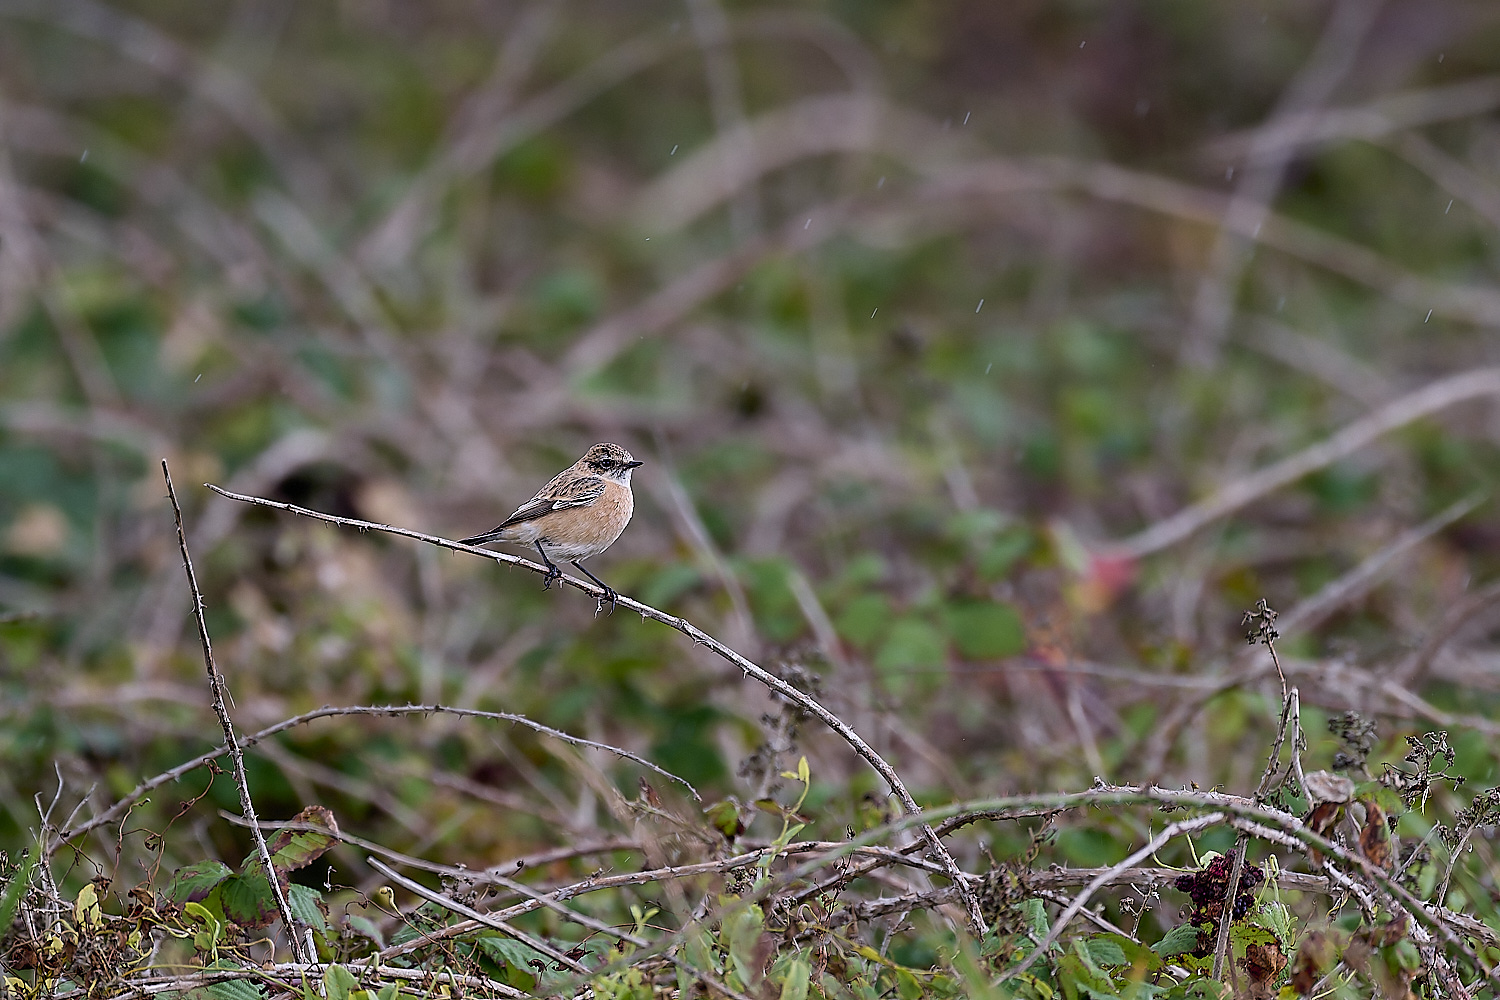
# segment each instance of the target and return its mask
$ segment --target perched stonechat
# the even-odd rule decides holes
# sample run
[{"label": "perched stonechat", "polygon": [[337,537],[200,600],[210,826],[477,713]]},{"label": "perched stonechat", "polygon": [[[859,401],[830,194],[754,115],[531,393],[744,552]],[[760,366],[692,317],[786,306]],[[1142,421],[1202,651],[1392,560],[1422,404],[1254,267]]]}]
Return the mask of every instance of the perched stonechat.
[{"label": "perched stonechat", "polygon": [[601,443],[594,446],[573,465],[556,476],[500,525],[487,532],[461,540],[462,544],[479,545],[494,541],[535,546],[547,567],[544,588],[563,575],[552,558],[570,562],[602,588],[612,613],[619,595],[581,564],[584,560],[603,552],[619,537],[633,515],[632,470],[643,464],[618,444]]}]

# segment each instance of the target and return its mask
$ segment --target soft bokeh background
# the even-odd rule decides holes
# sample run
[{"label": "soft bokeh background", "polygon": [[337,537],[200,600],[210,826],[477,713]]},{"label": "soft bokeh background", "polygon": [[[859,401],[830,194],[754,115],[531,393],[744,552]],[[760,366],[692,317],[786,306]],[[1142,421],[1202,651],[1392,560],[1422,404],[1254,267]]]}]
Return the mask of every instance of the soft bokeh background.
[{"label": "soft bokeh background", "polygon": [[[1248,665],[1237,619],[1260,597],[1286,613],[1455,501],[1494,488],[1500,413],[1484,398],[1440,410],[1137,561],[1093,554],[1433,380],[1500,362],[1500,8],[1486,2],[1006,2],[385,2],[0,0],[0,843],[21,844],[37,826],[36,792],[79,818],[218,741],[158,463],[172,463],[237,724],[250,731],[322,705],[430,702],[511,712],[641,753],[718,797],[763,791],[768,736],[783,768],[807,752],[824,835],[879,820],[883,788],[842,744],[804,725],[792,748],[764,692],[672,631],[481,560],[215,499],[200,482],[457,538],[490,527],[596,440],[616,440],[642,458],[635,523],[593,570],[623,592],[688,618],[769,667],[789,664],[898,767],[923,800],[1146,779],[1248,790],[1261,770],[1281,691],[1266,673],[1205,702],[1207,686]],[[630,826],[607,781],[631,798],[641,770],[493,723],[434,718],[320,720],[257,747],[249,764],[262,816],[327,804],[347,830],[412,853],[476,866]],[[1324,717],[1353,708],[1380,719],[1382,739],[1448,727],[1470,779],[1492,785],[1496,639],[1483,608],[1432,658],[1411,654],[1494,575],[1500,516],[1487,502],[1346,592],[1283,641],[1312,740],[1309,766],[1329,763]],[[80,846],[125,884],[196,858],[245,855],[232,785],[199,769]],[[1066,861],[1117,859],[1098,827],[1059,841]],[[363,878],[355,858],[335,854],[344,881]]]}]

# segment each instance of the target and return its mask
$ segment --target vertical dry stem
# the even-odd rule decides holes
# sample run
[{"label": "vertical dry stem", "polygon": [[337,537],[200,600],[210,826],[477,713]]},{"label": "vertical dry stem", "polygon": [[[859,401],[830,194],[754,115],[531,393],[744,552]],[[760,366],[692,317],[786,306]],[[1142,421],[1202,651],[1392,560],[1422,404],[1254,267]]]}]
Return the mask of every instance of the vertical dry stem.
[{"label": "vertical dry stem", "polygon": [[304,948],[296,933],[296,925],[286,897],[276,876],[268,846],[260,829],[249,788],[242,751],[224,700],[222,677],[217,670],[204,614],[204,603],[191,560],[184,531],[182,513],[173,485],[167,463],[163,459],[162,468],[173,510],[180,550],[193,601],[193,608],[206,666],[213,707],[225,736],[226,748],[231,758],[233,775],[239,794],[242,811],[250,829],[295,960],[305,964]]}]

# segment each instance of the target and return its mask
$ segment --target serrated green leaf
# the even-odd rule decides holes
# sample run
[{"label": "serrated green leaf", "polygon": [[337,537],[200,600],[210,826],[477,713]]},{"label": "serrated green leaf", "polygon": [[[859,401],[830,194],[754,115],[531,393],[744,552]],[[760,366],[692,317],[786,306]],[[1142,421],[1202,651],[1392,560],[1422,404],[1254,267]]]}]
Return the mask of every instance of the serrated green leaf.
[{"label": "serrated green leaf", "polygon": [[[259,984],[249,979],[235,979],[222,982],[210,984],[202,988],[206,996],[219,1000],[265,1000],[265,994]],[[222,969],[239,969],[243,967],[224,959],[218,959],[206,966],[208,970]],[[190,997],[198,991],[189,991]]]},{"label": "serrated green leaf", "polygon": [[288,890],[288,906],[294,918],[301,923],[307,925],[320,932],[327,933],[328,926],[319,904],[321,896],[318,891],[310,887],[294,883]]},{"label": "serrated green leaf", "polygon": [[176,870],[167,890],[167,896],[171,901],[180,905],[186,902],[201,902],[218,885],[233,874],[232,869],[217,860],[206,860]]},{"label": "serrated green leaf", "polygon": [[313,825],[321,828],[316,830],[281,829],[267,845],[271,855],[273,869],[281,874],[304,867],[320,857],[338,843],[338,828],[331,811],[321,806],[310,806],[297,813],[291,823]]},{"label": "serrated green leaf", "polygon": [[[1090,938],[1091,948],[1094,942],[1109,943],[1120,949],[1125,959],[1124,965],[1150,972],[1156,971],[1163,963],[1162,957],[1144,944],[1118,933],[1103,933]],[[1096,951],[1094,958],[1101,964],[1113,964],[1103,962]]]},{"label": "serrated green leaf", "polygon": [[1042,900],[1036,897],[1030,897],[1023,901],[1020,908],[1023,919],[1029,934],[1037,940],[1042,940],[1050,931],[1050,922],[1047,916],[1045,904]]},{"label": "serrated green leaf", "polygon": [[1192,924],[1183,924],[1169,931],[1162,939],[1151,946],[1151,950],[1161,957],[1170,957],[1193,951],[1198,947],[1201,933],[1200,928]]},{"label": "serrated green leaf", "polygon": [[1289,908],[1283,903],[1269,901],[1262,904],[1254,911],[1253,922],[1270,929],[1281,942],[1291,941],[1295,936],[1292,926],[1293,917]]},{"label": "serrated green leaf", "polygon": [[[266,995],[262,987],[248,979],[237,979],[207,985],[203,988],[206,994],[214,1000],[265,1000]],[[189,996],[196,991],[190,991]]]},{"label": "serrated green leaf", "polygon": [[1281,945],[1273,931],[1268,928],[1247,922],[1231,923],[1230,932],[1231,950],[1236,958],[1242,958],[1247,947],[1251,945]]},{"label": "serrated green leaf", "polygon": [[[1086,942],[1081,939],[1076,939],[1073,943],[1072,952],[1086,971],[1088,978],[1097,982],[1108,978],[1108,974],[1095,962]],[[1080,983],[1085,982],[1085,977],[1079,976]]]},{"label": "serrated green leaf", "polygon": [[226,918],[242,927],[257,928],[269,925],[278,915],[276,903],[269,883],[258,868],[256,872],[233,876],[225,880],[220,887],[220,900]]}]

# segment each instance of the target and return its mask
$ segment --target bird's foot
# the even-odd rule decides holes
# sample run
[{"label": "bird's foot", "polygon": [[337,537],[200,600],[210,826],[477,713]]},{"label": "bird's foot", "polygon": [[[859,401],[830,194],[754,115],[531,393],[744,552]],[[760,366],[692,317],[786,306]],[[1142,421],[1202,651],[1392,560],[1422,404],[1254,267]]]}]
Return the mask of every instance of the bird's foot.
[{"label": "bird's foot", "polygon": [[560,579],[563,575],[562,571],[556,566],[551,565],[544,576],[543,587],[544,590],[550,590],[554,582]]},{"label": "bird's foot", "polygon": [[602,594],[596,597],[596,618],[604,609],[605,603],[608,602],[609,606],[609,614],[612,615],[617,605],[619,597],[618,593],[606,585],[604,585]]}]

